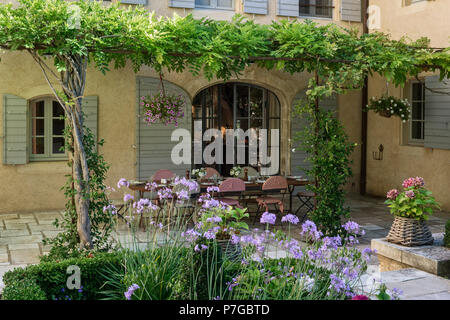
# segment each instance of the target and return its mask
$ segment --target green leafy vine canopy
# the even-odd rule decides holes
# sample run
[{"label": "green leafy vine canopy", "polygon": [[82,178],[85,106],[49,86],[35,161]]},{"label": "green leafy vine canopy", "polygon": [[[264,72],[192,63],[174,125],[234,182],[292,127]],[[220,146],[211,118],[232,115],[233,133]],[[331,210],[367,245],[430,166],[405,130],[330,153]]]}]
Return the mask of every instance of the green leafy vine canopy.
[{"label": "green leafy vine canopy", "polygon": [[[365,75],[377,72],[396,85],[401,85],[410,77],[416,76],[424,70],[439,71],[442,79],[450,74],[450,48],[430,48],[428,38],[412,41],[407,39],[393,40],[388,35],[378,32],[360,35],[357,30],[345,29],[334,24],[320,25],[308,20],[304,22],[282,20],[262,25],[237,14],[231,21],[218,21],[205,18],[196,20],[192,15],[167,17],[159,17],[141,7],[123,8],[118,4],[107,5],[97,1],[82,0],[75,2],[60,0],[20,0],[18,6],[0,4],[0,47],[7,50],[28,50],[53,57],[58,71],[65,70],[63,56],[88,56],[90,62],[104,73],[112,63],[117,69],[130,61],[136,71],[143,65],[147,65],[159,71],[163,69],[179,72],[188,70],[195,75],[202,74],[209,79],[214,78],[227,79],[242,72],[250,64],[256,63],[261,67],[269,69],[276,68],[290,73],[303,72],[317,72],[323,81],[321,86],[311,86],[309,94],[314,96],[361,86]],[[68,22],[79,19],[75,26]]]}]

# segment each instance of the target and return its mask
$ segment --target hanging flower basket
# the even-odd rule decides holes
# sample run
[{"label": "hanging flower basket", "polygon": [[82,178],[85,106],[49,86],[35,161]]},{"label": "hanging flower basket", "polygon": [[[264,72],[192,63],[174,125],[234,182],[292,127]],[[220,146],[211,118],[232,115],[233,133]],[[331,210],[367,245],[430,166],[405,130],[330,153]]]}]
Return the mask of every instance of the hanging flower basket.
[{"label": "hanging flower basket", "polygon": [[185,101],[181,95],[165,94],[163,90],[160,93],[141,97],[141,101],[140,103],[143,108],[144,117],[144,121],[148,124],[161,123],[167,125],[172,123],[177,127],[180,118],[184,117],[184,113]]},{"label": "hanging flower basket", "polygon": [[390,118],[392,116],[397,116],[404,122],[408,121],[411,110],[411,106],[407,99],[401,99],[391,96],[384,96],[379,98],[373,97],[369,100],[369,104],[366,107],[366,111],[372,110],[380,115],[384,117]]}]

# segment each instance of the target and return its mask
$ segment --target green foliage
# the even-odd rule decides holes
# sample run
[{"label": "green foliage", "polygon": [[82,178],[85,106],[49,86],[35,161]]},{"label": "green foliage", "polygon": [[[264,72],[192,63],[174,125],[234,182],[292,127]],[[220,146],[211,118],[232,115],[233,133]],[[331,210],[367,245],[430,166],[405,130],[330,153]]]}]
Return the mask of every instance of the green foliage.
[{"label": "green foliage", "polygon": [[307,152],[307,157],[306,161],[313,165],[309,168],[303,168],[307,175],[316,179],[317,184],[313,184],[306,186],[309,190],[315,193],[317,205],[315,210],[311,214],[311,218],[325,235],[338,235],[341,231],[341,218],[348,217],[349,209],[344,207],[345,195],[344,186],[347,182],[348,178],[352,176],[350,156],[357,144],[348,142],[348,137],[339,121],[331,111],[326,112],[321,109],[315,111],[312,105],[297,106],[296,111],[297,115],[306,118],[309,123],[314,125],[306,126],[303,131],[296,133],[294,140],[299,143],[301,148]]},{"label": "green foliage", "polygon": [[444,241],[444,246],[450,248],[450,220],[448,220],[445,226]]},{"label": "green foliage", "polygon": [[[448,49],[434,50],[429,48],[429,40],[425,38],[413,42],[407,39],[391,40],[389,35],[377,32],[361,35],[355,30],[344,29],[333,24],[319,25],[310,21],[303,22],[282,20],[266,25],[260,25],[237,14],[231,21],[218,21],[210,19],[195,19],[191,16],[158,17],[140,6],[126,9],[120,8],[120,2],[107,6],[98,1],[83,0],[75,2],[60,0],[20,0],[18,8],[7,4],[0,5],[0,45],[4,48],[14,50],[37,50],[40,55],[47,54],[55,57],[55,64],[58,70],[65,70],[66,66],[60,55],[89,56],[91,62],[102,72],[107,72],[111,63],[116,67],[123,67],[129,59],[136,71],[143,65],[148,65],[159,71],[166,67],[168,71],[180,72],[187,69],[197,76],[201,71],[209,79],[215,77],[225,79],[243,71],[249,64],[257,62],[259,66],[270,69],[275,67],[288,72],[318,71],[320,76],[348,88],[360,87],[366,73],[378,72],[397,85],[404,83],[408,76],[416,76],[424,67],[431,71],[440,70],[442,79],[450,74],[450,55]],[[73,12],[79,11],[79,26],[73,27],[68,21],[74,20]],[[73,11],[73,6],[80,8]]]},{"label": "green foliage", "polygon": [[[247,208],[242,209],[240,208],[228,206],[229,207],[223,208],[215,207],[203,212],[200,218],[200,222],[202,223],[202,230],[206,231],[218,226],[220,227],[220,231],[217,233],[216,238],[220,240],[226,239],[230,239],[232,234],[239,234],[243,230],[248,230],[249,228],[247,223],[241,220],[250,216],[247,212]],[[221,218],[219,223],[210,220],[216,218]]]},{"label": "green foliage", "polygon": [[[221,293],[225,291],[224,266],[224,261],[221,249],[216,242],[201,238],[194,243],[182,259],[180,271],[175,287],[174,298],[186,300],[210,300],[218,296],[223,296]],[[195,251],[193,246],[199,246],[201,249],[201,245],[206,245],[208,249],[204,250]]]},{"label": "green foliage", "polygon": [[[20,288],[19,282],[24,281],[24,285],[32,285],[33,296],[30,291],[30,296],[48,299],[48,300],[61,299],[84,300],[93,300],[102,298],[101,289],[106,290],[104,286],[106,279],[102,277],[102,272],[112,266],[121,267],[123,259],[121,251],[113,253],[100,253],[93,255],[57,261],[42,262],[36,265],[31,265],[24,268],[17,268],[4,274],[3,280],[5,284],[5,291],[10,292],[17,290],[19,296],[15,296],[19,298],[21,294],[17,288]],[[82,292],[80,292],[76,289],[70,291],[65,285],[70,274],[67,274],[67,268],[72,265],[77,265],[80,269]],[[46,294],[43,298],[37,289],[39,288]],[[37,286],[34,286],[33,280]]]},{"label": "green foliage", "polygon": [[1,295],[2,300],[46,300],[46,296],[44,291],[40,288],[35,279],[30,277],[21,278],[20,279],[16,278],[10,281],[3,291],[2,296]]},{"label": "green foliage", "polygon": [[106,299],[121,300],[125,299],[124,293],[132,284],[137,284],[140,288],[134,292],[134,298],[140,300],[167,300],[173,298],[174,285],[179,276],[182,260],[188,253],[188,249],[180,246],[169,246],[154,248],[144,250],[124,251],[123,258],[123,265],[118,265],[112,266],[103,272],[105,278],[107,279],[106,284],[110,289],[103,292]]},{"label": "green foliage", "polygon": [[[105,184],[106,174],[109,166],[104,159],[103,155],[98,153],[96,145],[103,146],[104,140],[96,142],[93,134],[89,128],[85,127],[85,133],[83,139],[83,143],[87,157],[88,166],[90,170],[89,188],[90,192],[86,197],[90,199],[89,213],[91,228],[91,235],[93,243],[93,251],[107,251],[112,248],[113,244],[110,237],[115,225],[115,220],[109,211],[104,211],[103,208],[109,204]],[[73,187],[73,179],[72,174],[68,174],[66,183],[62,188],[67,200],[62,222],[57,219],[53,224],[57,227],[61,227],[65,230],[52,239],[44,239],[44,244],[51,244],[52,248],[47,259],[61,259],[79,256],[79,238],[77,230],[77,214],[73,198],[76,192]],[[65,132],[65,148],[71,151],[71,128],[66,125]],[[67,165],[72,166],[72,162],[70,160]]]}]

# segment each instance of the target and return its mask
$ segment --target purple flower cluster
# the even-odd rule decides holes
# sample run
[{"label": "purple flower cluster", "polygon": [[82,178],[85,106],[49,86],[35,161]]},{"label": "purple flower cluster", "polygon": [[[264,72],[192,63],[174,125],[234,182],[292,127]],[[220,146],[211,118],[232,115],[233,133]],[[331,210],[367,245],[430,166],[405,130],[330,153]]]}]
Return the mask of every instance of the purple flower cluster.
[{"label": "purple flower cluster", "polygon": [[262,224],[270,224],[274,225],[276,220],[276,215],[268,212],[264,212],[261,217],[260,222]]},{"label": "purple flower cluster", "polygon": [[124,186],[125,187],[129,187],[129,183],[125,178],[121,178],[118,182],[117,184],[117,188],[119,188],[119,189]]},{"label": "purple flower cluster", "polygon": [[198,243],[194,248],[194,251],[199,252],[203,251],[208,249],[208,246],[207,246],[203,244],[202,243],[199,247]]},{"label": "purple flower cluster", "polygon": [[153,211],[158,210],[158,206],[153,203],[152,202],[151,200],[144,198],[143,198],[138,201],[133,203],[133,207],[136,211],[136,213],[141,214],[144,212],[149,212],[147,211],[152,210]]},{"label": "purple flower cluster", "polygon": [[297,225],[299,223],[299,219],[296,215],[290,214],[286,214],[288,215],[283,216],[281,220],[281,222],[287,222],[291,224]]},{"label": "purple flower cluster", "polygon": [[348,222],[341,226],[350,234],[355,235],[364,235],[365,233],[365,232],[362,228],[361,230],[359,224],[353,221],[348,221]]},{"label": "purple flower cluster", "polygon": [[301,235],[306,236],[312,238],[312,240],[319,240],[323,234],[322,232],[318,231],[317,227],[313,221],[307,220],[304,224],[303,222],[302,228]]},{"label": "purple flower cluster", "polygon": [[123,200],[125,203],[129,202],[131,199],[131,201],[134,200],[134,196],[130,194],[125,194]]},{"label": "purple flower cluster", "polygon": [[134,293],[137,289],[141,289],[140,288],[137,284],[133,284],[133,286],[132,284],[124,294],[127,300],[131,300],[131,298]]},{"label": "purple flower cluster", "polygon": [[158,194],[159,198],[161,201],[167,199],[171,199],[173,198],[172,189],[168,188],[169,187],[165,187],[158,190]]},{"label": "purple flower cluster", "polygon": [[111,204],[107,206],[104,206],[103,211],[105,213],[109,211],[112,215],[116,215],[117,213],[117,208],[112,204]]}]

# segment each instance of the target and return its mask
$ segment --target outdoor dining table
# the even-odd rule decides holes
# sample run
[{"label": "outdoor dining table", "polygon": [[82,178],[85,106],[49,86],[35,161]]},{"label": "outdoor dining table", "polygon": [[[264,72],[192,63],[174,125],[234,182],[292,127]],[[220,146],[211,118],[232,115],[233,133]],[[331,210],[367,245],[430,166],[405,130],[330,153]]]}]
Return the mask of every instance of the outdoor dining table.
[{"label": "outdoor dining table", "polygon": [[[313,182],[306,179],[294,178],[290,177],[286,177],[287,182],[288,186],[287,190],[289,194],[289,212],[292,212],[292,197],[295,187],[301,186],[305,186]],[[145,192],[150,192],[146,188],[147,182],[139,182],[137,183],[130,183],[128,188],[134,191],[139,192],[139,198],[143,198]],[[261,190],[264,181],[260,180],[261,181],[255,180],[257,181],[245,181],[246,189]],[[201,192],[212,186],[217,186],[220,184],[216,182],[201,181],[199,184]],[[169,187],[172,185],[169,183],[164,184],[159,181],[155,181],[160,188]]]}]

